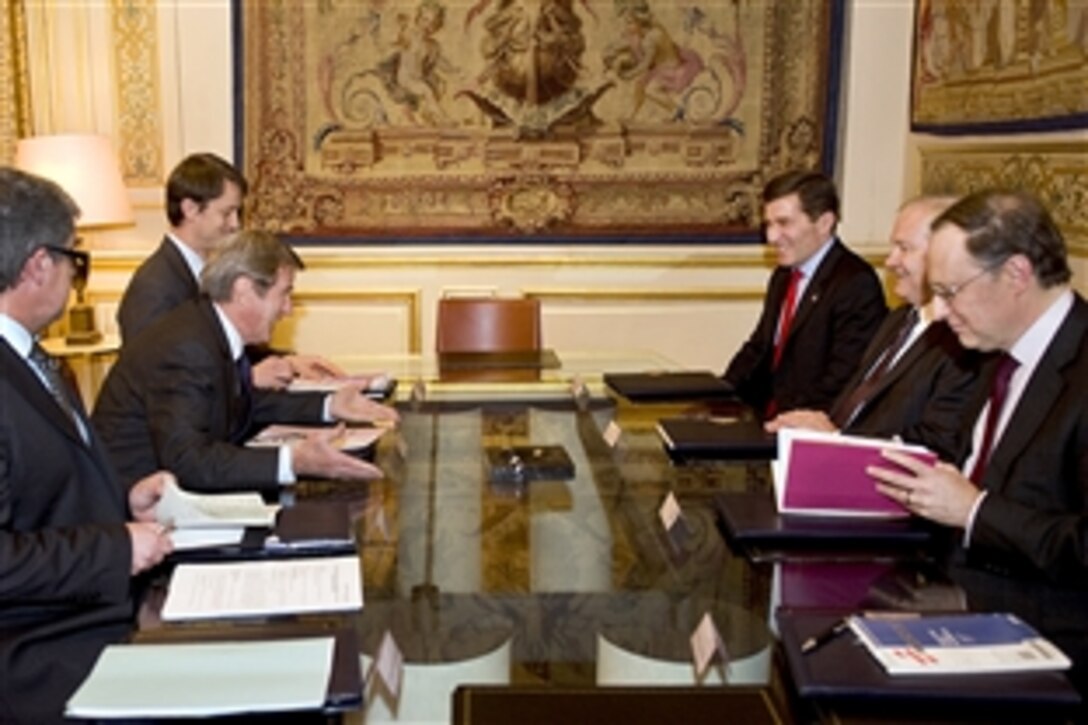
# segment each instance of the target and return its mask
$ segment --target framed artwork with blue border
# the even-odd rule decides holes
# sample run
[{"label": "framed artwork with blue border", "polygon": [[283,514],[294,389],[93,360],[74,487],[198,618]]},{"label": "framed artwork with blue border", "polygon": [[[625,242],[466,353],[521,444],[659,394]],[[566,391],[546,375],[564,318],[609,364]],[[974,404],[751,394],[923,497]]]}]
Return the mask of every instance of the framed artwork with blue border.
[{"label": "framed artwork with blue border", "polygon": [[675,3],[619,0],[234,0],[236,155],[252,186],[248,223],[285,232],[302,243],[434,242],[693,243],[752,242],[760,239],[760,190],[770,177],[789,168],[809,168],[834,173],[844,0],[695,0]]},{"label": "framed artwork with blue border", "polygon": [[1029,0],[1025,2],[966,2],[962,0],[916,0],[912,73],[911,130],[941,135],[1000,134],[1088,128],[1088,3]]}]

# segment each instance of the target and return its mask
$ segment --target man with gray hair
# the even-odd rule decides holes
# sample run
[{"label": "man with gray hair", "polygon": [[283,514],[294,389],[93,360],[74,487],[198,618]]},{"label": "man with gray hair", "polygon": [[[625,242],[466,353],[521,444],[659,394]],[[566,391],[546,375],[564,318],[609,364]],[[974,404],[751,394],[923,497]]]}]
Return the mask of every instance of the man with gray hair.
[{"label": "man with gray hair", "polygon": [[211,258],[202,275],[203,297],[181,305],[155,323],[124,349],[105,381],[93,416],[122,479],[132,480],[162,465],[169,466],[185,488],[204,491],[257,490],[294,483],[297,477],[364,479],[381,477],[380,469],[334,447],[340,431],[331,428],[277,448],[247,448],[242,444],[261,427],[274,423],[317,424],[324,422],[394,422],[397,412],[364,397],[365,381],[347,385],[332,394],[283,392],[254,388],[244,346],[269,342],[275,322],[290,312],[294,277],[304,263],[286,243],[268,232],[243,231]]},{"label": "man with gray hair", "polygon": [[55,363],[37,343],[36,336],[63,313],[74,277],[88,273],[89,255],[78,249],[73,227],[79,212],[71,198],[53,182],[0,166],[0,722],[42,722],[60,721],[66,700],[89,671],[104,645],[126,637],[133,623],[133,577],[156,565],[172,549],[168,534],[154,519],[154,509],[169,474],[156,473],[125,489],[117,479],[77,396],[58,373]]},{"label": "man with gray hair", "polygon": [[1014,612],[1056,642],[1074,660],[1073,680],[1088,695],[1088,360],[1088,304],[1071,287],[1065,242],[1048,212],[1037,199],[1023,192],[983,191],[964,197],[935,220],[927,270],[939,319],[945,319],[965,347],[996,353],[988,374],[989,398],[979,410],[965,411],[965,422],[970,426],[971,452],[962,469],[942,462],[934,466],[889,451],[884,455],[900,467],[871,467],[868,472],[880,481],[878,488],[914,513],[957,531],[959,544],[952,561],[952,577],[965,588],[972,608]]}]

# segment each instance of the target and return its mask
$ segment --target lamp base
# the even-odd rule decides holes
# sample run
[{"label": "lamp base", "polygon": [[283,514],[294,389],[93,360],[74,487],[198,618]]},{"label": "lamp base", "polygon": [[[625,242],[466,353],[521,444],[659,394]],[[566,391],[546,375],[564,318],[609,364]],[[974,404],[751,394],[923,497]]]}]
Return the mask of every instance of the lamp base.
[{"label": "lamp base", "polygon": [[102,341],[102,334],[94,327],[94,310],[90,305],[82,304],[75,304],[70,309],[68,315],[68,332],[65,339],[67,345],[92,345]]}]

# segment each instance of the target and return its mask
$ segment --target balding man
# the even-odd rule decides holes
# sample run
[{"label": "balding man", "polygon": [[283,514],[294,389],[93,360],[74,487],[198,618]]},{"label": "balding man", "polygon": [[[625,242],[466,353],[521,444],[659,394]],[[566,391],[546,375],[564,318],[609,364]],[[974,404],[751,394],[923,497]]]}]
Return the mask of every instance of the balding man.
[{"label": "balding man", "polygon": [[888,315],[864,354],[858,369],[828,412],[801,410],[785,412],[767,425],[769,431],[795,427],[888,438],[897,436],[908,442],[925,445],[946,461],[959,461],[967,446],[962,423],[963,411],[977,397],[979,356],[964,350],[945,321],[937,321],[926,278],[926,257],[932,221],[955,200],[941,197],[922,197],[905,203],[897,215],[891,234],[891,250],[884,264],[895,278],[895,293],[906,303]]}]

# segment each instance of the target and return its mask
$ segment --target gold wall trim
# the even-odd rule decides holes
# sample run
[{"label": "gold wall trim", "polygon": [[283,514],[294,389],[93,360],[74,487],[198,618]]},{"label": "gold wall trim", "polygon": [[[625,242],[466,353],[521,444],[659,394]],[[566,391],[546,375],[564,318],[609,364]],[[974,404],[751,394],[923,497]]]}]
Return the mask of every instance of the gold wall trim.
[{"label": "gold wall trim", "polygon": [[0,116],[0,163],[9,164],[13,162],[18,139],[31,135],[31,114],[27,57],[27,29],[24,0],[0,0],[0,108],[5,109]]},{"label": "gold wall trim", "polygon": [[762,301],[765,295],[765,287],[753,287],[724,290],[708,289],[686,289],[658,290],[616,288],[612,289],[522,289],[524,296],[541,300],[630,301],[644,300],[654,302],[685,301],[711,301],[726,302],[749,301]]},{"label": "gold wall trim", "polygon": [[164,179],[162,150],[163,140],[156,0],[112,0],[110,9],[113,40],[113,67],[117,114],[117,143],[123,175],[128,187],[160,187]]},{"label": "gold wall trim", "polygon": [[1088,257],[1088,216],[1083,212],[1088,201],[1088,142],[1052,142],[1011,146],[995,144],[979,144],[928,146],[920,146],[921,192],[960,195],[985,188],[998,187],[1027,190],[1037,195],[1046,205],[1064,234],[1071,256]]},{"label": "gold wall trim", "polygon": [[[304,307],[308,304],[329,303],[401,303],[408,309],[408,325],[407,336],[409,353],[416,354],[420,353],[422,348],[421,321],[421,292],[417,290],[313,290],[292,292],[292,304],[296,307]],[[124,291],[114,290],[89,290],[86,296],[87,302],[92,305],[111,303],[118,304]]]}]

